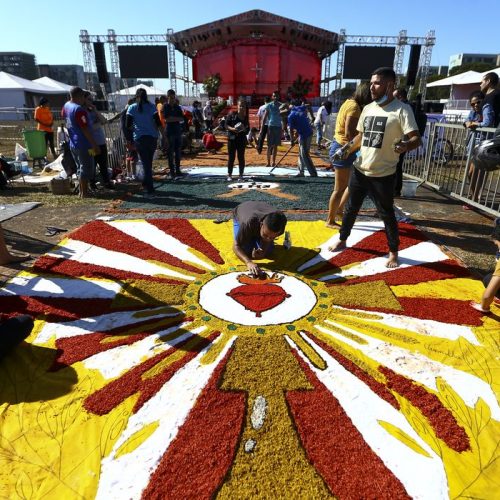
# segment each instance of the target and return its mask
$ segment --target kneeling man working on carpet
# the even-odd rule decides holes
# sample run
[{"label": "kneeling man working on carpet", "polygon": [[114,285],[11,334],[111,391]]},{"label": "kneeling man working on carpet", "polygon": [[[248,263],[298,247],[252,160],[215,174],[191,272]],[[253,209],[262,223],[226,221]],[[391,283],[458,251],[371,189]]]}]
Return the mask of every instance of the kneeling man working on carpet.
[{"label": "kneeling man working on carpet", "polygon": [[277,210],[272,206],[264,202],[247,201],[242,203],[235,208],[233,214],[234,239],[233,250],[237,257],[246,264],[248,269],[253,276],[262,276],[264,273],[257,264],[253,263],[253,259],[258,260],[267,257],[272,253],[274,246],[274,240],[284,233],[287,221],[286,217],[283,212]]}]

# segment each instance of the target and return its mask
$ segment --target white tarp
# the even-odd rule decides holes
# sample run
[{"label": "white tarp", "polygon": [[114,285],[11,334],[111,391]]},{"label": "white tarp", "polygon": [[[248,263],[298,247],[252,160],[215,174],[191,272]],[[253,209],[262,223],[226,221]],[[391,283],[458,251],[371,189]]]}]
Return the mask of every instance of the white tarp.
[{"label": "white tarp", "polygon": [[126,105],[129,99],[135,96],[136,90],[140,88],[145,89],[148,95],[148,99],[152,102],[154,102],[155,97],[159,97],[166,94],[168,91],[154,87],[151,87],[144,84],[138,84],[138,85],[109,94],[109,100],[115,102],[116,110],[119,111],[123,109]]}]

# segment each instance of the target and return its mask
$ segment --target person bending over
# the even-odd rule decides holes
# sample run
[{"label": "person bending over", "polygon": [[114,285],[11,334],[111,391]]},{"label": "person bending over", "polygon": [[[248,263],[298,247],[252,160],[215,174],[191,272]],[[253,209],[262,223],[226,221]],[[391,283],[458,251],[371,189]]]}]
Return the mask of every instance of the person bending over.
[{"label": "person bending over", "polygon": [[233,214],[234,241],[233,248],[234,253],[241,261],[245,263],[251,274],[259,277],[265,274],[253,260],[257,260],[269,257],[274,249],[274,240],[284,233],[287,222],[286,217],[283,212],[277,210],[272,206],[264,202],[247,201],[242,203],[235,208]]}]

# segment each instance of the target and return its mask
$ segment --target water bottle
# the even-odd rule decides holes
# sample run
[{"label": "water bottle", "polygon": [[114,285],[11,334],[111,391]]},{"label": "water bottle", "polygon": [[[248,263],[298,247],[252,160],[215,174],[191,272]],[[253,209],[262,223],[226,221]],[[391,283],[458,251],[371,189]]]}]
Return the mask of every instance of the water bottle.
[{"label": "water bottle", "polygon": [[290,232],[289,231],[285,231],[283,246],[286,250],[288,250],[290,249],[292,245]]},{"label": "water bottle", "polygon": [[144,179],[144,169],[143,164],[140,158],[137,161],[135,168],[136,173],[136,177],[139,181],[143,181]]}]

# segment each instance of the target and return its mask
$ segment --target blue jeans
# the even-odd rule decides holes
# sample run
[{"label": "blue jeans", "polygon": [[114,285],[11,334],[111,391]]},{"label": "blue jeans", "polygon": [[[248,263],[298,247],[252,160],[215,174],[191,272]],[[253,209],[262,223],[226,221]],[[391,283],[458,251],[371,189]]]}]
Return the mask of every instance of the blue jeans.
[{"label": "blue jeans", "polygon": [[312,133],[310,136],[305,138],[301,136],[299,139],[299,155],[298,162],[299,172],[302,173],[304,172],[304,168],[308,168],[307,169],[309,173],[312,177],[317,177],[317,172],[312,160],[310,156],[310,150],[312,139]]},{"label": "blue jeans", "polygon": [[320,145],[323,137],[323,124],[321,123],[315,124],[316,130],[317,145]]},{"label": "blue jeans", "polygon": [[89,153],[88,149],[77,149],[71,148],[71,152],[75,160],[77,167],[77,178],[82,179],[90,180],[94,178],[95,166],[94,158]]},{"label": "blue jeans", "polygon": [[144,135],[135,140],[135,144],[139,155],[143,164],[144,172],[144,178],[142,182],[143,187],[148,193],[152,193],[154,191],[152,171],[153,173],[153,159],[157,144],[157,137],[146,135]]},{"label": "blue jeans", "polygon": [[176,134],[174,135],[167,135],[168,143],[168,162],[171,175],[173,178],[178,173],[180,173],[181,151],[182,143],[182,134]]},{"label": "blue jeans", "polygon": [[371,198],[377,209],[378,213],[384,224],[390,252],[398,252],[399,243],[398,224],[395,216],[393,203],[394,199],[394,192],[395,174],[382,177],[370,177],[366,176],[354,167],[349,184],[349,197],[345,208],[339,235],[340,241],[346,241],[350,234],[358,213],[367,195]]}]

